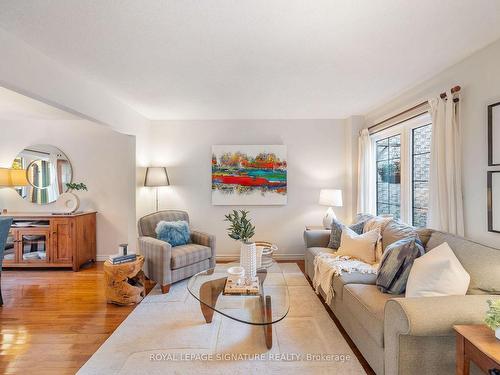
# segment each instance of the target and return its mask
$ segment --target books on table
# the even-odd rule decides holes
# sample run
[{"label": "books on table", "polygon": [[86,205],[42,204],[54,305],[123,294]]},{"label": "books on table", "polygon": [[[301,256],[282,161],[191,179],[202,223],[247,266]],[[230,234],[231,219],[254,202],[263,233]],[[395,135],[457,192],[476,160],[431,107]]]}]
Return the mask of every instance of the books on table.
[{"label": "books on table", "polygon": [[131,262],[135,261],[137,258],[137,254],[129,254],[125,255],[119,254],[109,255],[109,261],[113,264],[120,264],[124,263]]}]

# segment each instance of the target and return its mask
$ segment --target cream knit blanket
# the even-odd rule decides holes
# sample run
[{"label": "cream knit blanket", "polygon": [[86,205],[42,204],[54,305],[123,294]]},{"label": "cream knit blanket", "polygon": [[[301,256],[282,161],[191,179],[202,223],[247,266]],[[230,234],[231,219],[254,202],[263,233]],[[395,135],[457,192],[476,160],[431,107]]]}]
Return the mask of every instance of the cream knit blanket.
[{"label": "cream knit blanket", "polygon": [[356,272],[371,274],[377,274],[378,264],[371,265],[352,258],[349,256],[336,256],[335,254],[325,253],[319,253],[314,259],[314,270],[313,285],[317,294],[319,294],[319,286],[325,292],[327,305],[331,303],[334,297],[333,282],[333,277],[342,275],[343,272],[351,273],[355,271]]}]

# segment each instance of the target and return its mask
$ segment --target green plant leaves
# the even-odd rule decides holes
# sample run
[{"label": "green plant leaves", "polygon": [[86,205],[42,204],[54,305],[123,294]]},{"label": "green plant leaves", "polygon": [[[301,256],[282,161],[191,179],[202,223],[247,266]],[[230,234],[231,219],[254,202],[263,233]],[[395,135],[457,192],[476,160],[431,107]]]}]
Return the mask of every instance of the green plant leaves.
[{"label": "green plant leaves", "polygon": [[87,186],[83,183],[76,183],[70,182],[72,183],[66,183],[67,188],[70,190],[74,190],[78,191],[83,190],[87,191],[88,190]]},{"label": "green plant leaves", "polygon": [[489,327],[493,330],[500,327],[500,299],[496,300],[489,300],[487,301],[489,308],[486,315],[485,322]]},{"label": "green plant leaves", "polygon": [[226,214],[224,220],[230,223],[229,227],[227,228],[228,234],[230,238],[244,242],[248,242],[250,238],[254,237],[255,231],[255,226],[251,224],[251,219],[248,218],[249,211],[243,210],[237,211],[233,209],[232,213]]}]

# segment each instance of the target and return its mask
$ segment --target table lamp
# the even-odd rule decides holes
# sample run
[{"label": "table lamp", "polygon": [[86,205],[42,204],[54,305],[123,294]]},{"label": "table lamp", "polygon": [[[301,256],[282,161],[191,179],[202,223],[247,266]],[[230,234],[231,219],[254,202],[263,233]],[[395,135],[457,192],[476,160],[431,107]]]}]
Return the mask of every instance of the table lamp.
[{"label": "table lamp", "polygon": [[149,187],[156,187],[156,213],[159,209],[159,202],[158,191],[159,187],[164,186],[169,186],[170,184],[167,171],[165,167],[147,167],[145,177],[144,186]]},{"label": "table lamp", "polygon": [[328,208],[323,219],[323,225],[325,229],[330,229],[332,221],[337,218],[335,214],[332,207],[342,207],[343,205],[342,194],[342,190],[338,189],[321,189],[320,191],[319,204],[321,205],[328,206]]},{"label": "table lamp", "polygon": [[25,186],[29,185],[26,175],[26,170],[22,169],[0,168],[0,187],[18,187]]}]

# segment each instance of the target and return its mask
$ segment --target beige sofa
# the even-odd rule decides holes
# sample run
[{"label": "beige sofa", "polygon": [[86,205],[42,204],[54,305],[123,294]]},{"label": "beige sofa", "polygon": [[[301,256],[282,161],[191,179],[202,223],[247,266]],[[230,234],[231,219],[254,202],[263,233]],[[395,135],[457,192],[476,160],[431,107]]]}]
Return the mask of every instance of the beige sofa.
[{"label": "beige sofa", "polygon": [[[442,232],[424,230],[419,233],[427,251],[444,242],[448,243],[463,266],[470,273],[471,281],[467,295],[461,296],[404,298],[404,295],[395,296],[380,292],[375,285],[376,275],[355,273],[334,277],[333,284],[335,295],[330,308],[377,375],[409,374],[422,375],[453,374],[455,370],[455,338],[453,328],[453,324],[482,324],[487,307],[486,300],[500,298],[500,250],[481,245],[471,241]],[[332,249],[327,248],[330,230],[308,230],[303,233],[306,245],[305,266],[308,277],[312,280],[314,276],[314,258],[318,253],[325,252],[333,253]],[[383,249],[412,228],[391,221],[382,234]],[[479,373],[477,368],[473,368],[471,373]]]}]

